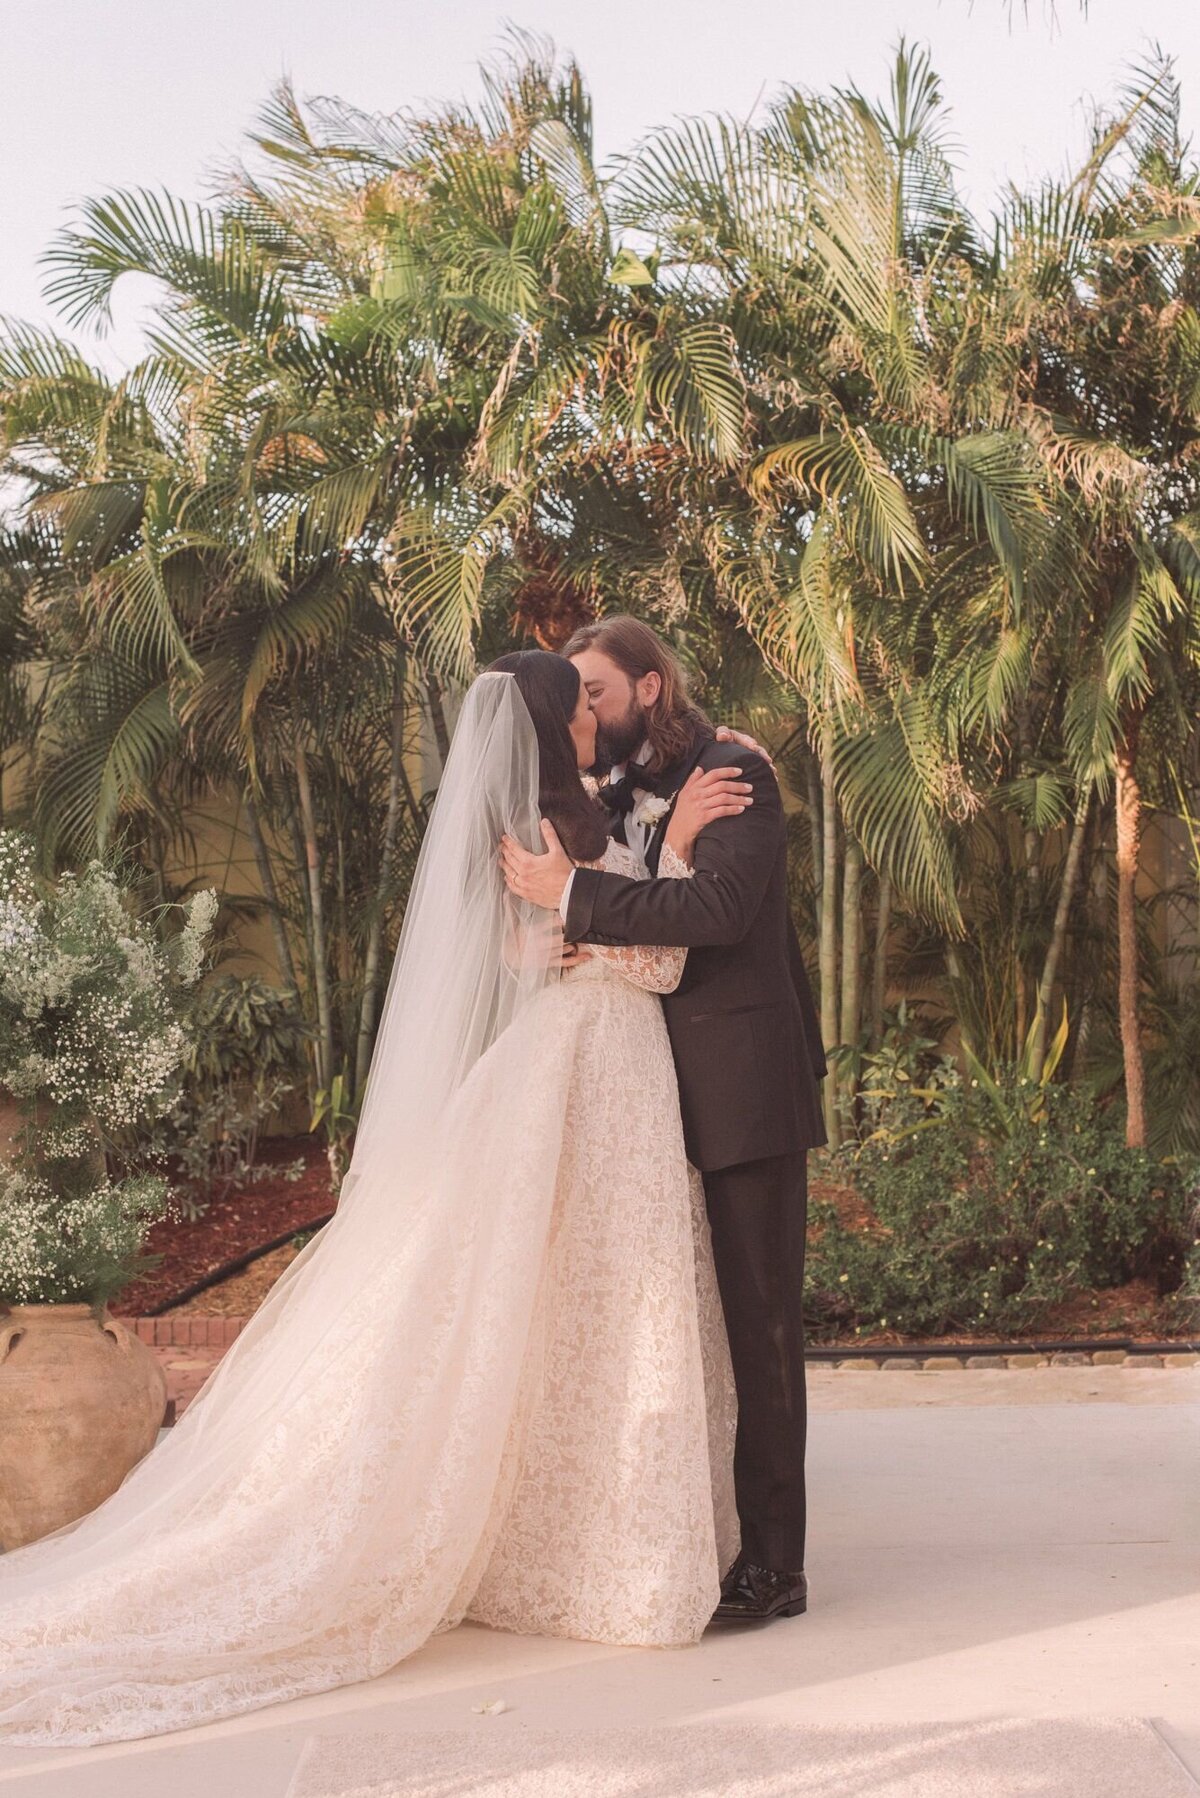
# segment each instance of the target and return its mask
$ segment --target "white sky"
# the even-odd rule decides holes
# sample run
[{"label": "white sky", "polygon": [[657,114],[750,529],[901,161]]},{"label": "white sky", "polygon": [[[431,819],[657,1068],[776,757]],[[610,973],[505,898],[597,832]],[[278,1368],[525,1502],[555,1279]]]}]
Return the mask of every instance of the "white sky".
[{"label": "white sky", "polygon": [[[165,187],[185,197],[202,197],[213,165],[230,159],[275,79],[288,72],[301,95],[332,93],[367,109],[389,111],[410,103],[478,94],[476,63],[498,53],[506,23],[547,35],[579,59],[593,98],[600,158],[678,114],[723,110],[744,116],[787,83],[819,88],[851,78],[871,94],[884,91],[892,48],[900,34],[929,45],[953,111],[966,197],[982,212],[1002,181],[1062,172],[1086,142],[1087,104],[1109,96],[1122,69],[1156,42],[1177,58],[1188,130],[1200,135],[1200,15],[1195,0],[1092,0],[1085,17],[1074,0],[1057,0],[1057,17],[1039,0],[1007,20],[1003,0],[682,0],[532,0],[518,13],[475,0],[67,0],[0,0],[0,313],[50,324],[37,259],[77,199],[119,186]],[[136,355],[147,284],[130,283],[107,346],[85,346],[111,367]]]}]

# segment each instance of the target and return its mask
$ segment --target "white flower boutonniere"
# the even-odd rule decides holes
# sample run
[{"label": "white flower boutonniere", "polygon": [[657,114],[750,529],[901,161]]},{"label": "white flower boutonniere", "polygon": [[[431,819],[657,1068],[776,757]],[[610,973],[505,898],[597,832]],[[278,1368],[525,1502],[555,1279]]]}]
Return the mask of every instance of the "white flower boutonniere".
[{"label": "white flower boutonniere", "polygon": [[655,794],[648,794],[637,804],[631,816],[635,823],[653,829],[665,818],[672,808],[673,800]]}]

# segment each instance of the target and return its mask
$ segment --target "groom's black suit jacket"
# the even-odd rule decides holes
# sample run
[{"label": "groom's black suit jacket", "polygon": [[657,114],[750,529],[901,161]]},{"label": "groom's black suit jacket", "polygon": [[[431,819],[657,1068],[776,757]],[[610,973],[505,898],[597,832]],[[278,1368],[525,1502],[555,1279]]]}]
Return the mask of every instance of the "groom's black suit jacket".
[{"label": "groom's black suit jacket", "polygon": [[[750,751],[701,738],[687,757],[663,777],[676,792],[694,767],[739,766],[752,788],[753,804],[740,814],[714,821],[695,843],[693,878],[640,881],[581,867],[574,874],[565,923],[566,939],[583,943],[676,945],[690,950],[677,991],[663,995],[663,1007],[676,1063],[687,1156],[704,1173],[827,1143],[818,1081],[827,1072],[819,1022],[788,904],[785,825],[778,785],[766,761]],[[664,818],[651,839],[646,861],[654,874],[668,824]]]}]

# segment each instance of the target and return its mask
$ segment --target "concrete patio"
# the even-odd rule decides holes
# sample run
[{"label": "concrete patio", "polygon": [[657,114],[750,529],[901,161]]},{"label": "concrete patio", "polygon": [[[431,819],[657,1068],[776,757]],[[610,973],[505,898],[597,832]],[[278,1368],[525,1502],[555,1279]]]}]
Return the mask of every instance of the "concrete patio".
[{"label": "concrete patio", "polygon": [[[0,1752],[0,1792],[17,1798],[209,1798],[213,1792],[284,1798],[306,1736],[389,1730],[517,1731],[730,1720],[824,1724],[1078,1715],[1149,1717],[1200,1787],[1200,1368],[1099,1367],[914,1372],[814,1369],[811,1374],[809,1612],[762,1629],[709,1631],[697,1649],[629,1650],[500,1634],[471,1624],[439,1637],[385,1678],[194,1731],[93,1750]],[[479,1715],[471,1708],[500,1697],[512,1708],[500,1716]]]}]

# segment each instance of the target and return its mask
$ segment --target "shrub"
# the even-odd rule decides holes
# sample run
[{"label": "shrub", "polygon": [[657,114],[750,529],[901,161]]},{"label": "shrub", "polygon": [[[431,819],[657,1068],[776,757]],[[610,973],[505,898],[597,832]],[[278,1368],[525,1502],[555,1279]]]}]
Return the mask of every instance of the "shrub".
[{"label": "shrub", "polygon": [[829,1199],[811,1207],[808,1265],[809,1314],[815,1333],[896,1331],[916,1336],[946,1332],[1014,1335],[1036,1327],[1049,1308],[1082,1291],[1114,1286],[1148,1274],[1164,1293],[1180,1285],[1194,1237],[1195,1197],[1200,1165],[1195,1158],[1161,1157],[1126,1146],[1120,1109],[1099,1110],[1083,1091],[1049,1083],[1034,1086],[1013,1066],[981,1080],[963,1078],[949,1058],[941,1058],[920,1087],[867,1096],[874,1130],[830,1159],[831,1169],[851,1183],[869,1218],[861,1228],[849,1224]]},{"label": "shrub", "polygon": [[297,1009],[293,995],[254,976],[223,975],[209,982],[198,995],[191,1019],[191,1039],[183,1060],[183,1090],[152,1133],[155,1153],[176,1158],[190,1190],[179,1195],[180,1208],[191,1218],[203,1216],[211,1203],[267,1174],[297,1179],[306,1168],[303,1157],[283,1170],[257,1162],[260,1127],[297,1083],[291,1077],[303,1066],[303,1040],[313,1033]]},{"label": "shrub", "polygon": [[182,929],[165,941],[148,920],[129,916],[113,874],[94,858],[82,874],[65,871],[54,885],[35,876],[33,842],[22,832],[0,832],[0,1083],[17,1101],[21,1116],[14,1157],[0,1172],[0,1302],[102,1302],[153,1263],[141,1253],[147,1227],[169,1208],[167,1179],[141,1167],[114,1181],[108,1166],[109,1150],[165,1112],[178,1094],[192,987],[201,972],[205,945],[218,905],[214,890],[197,893],[184,904]]}]

